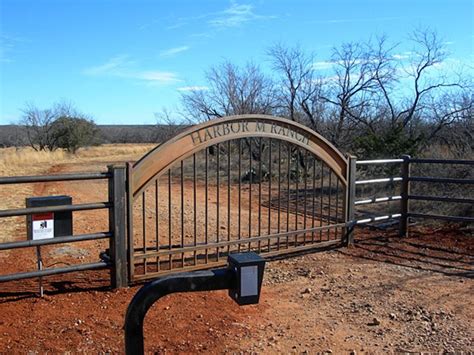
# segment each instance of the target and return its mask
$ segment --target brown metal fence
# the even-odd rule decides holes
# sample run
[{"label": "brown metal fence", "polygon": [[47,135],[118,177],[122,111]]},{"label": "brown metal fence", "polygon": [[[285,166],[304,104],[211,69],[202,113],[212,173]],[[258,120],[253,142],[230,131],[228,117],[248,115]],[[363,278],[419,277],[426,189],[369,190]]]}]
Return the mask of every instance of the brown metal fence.
[{"label": "brown metal fence", "polygon": [[226,263],[225,257],[228,253],[252,250],[267,256],[293,252],[318,247],[340,245],[345,242],[346,218],[346,187],[344,182],[319,158],[307,150],[288,142],[261,137],[236,139],[212,145],[174,164],[157,176],[153,182],[137,196],[133,204],[133,252],[131,256],[132,280],[142,280],[170,273],[213,267]]}]

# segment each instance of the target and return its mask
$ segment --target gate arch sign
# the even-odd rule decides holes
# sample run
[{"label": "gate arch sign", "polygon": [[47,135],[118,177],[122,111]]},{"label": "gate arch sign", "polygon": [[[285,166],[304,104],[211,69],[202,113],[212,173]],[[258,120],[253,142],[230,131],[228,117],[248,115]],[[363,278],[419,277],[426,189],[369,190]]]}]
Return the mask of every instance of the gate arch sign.
[{"label": "gate arch sign", "polygon": [[253,114],[220,118],[190,127],[152,150],[133,165],[128,164],[128,244],[130,281],[141,281],[177,272],[197,270],[225,265],[228,255],[235,252],[252,251],[268,256],[344,245],[347,226],[348,160],[330,143],[317,133],[300,124],[283,118]]},{"label": "gate arch sign", "polygon": [[165,143],[155,148],[139,160],[133,167],[133,172],[131,177],[133,197],[137,196],[151,183],[153,179],[173,163],[182,160],[196,152],[218,143],[233,139],[255,137],[262,137],[278,139],[290,142],[306,149],[322,159],[336,174],[346,186],[347,160],[330,142],[314,131],[300,124],[290,120],[266,115],[237,115],[205,122],[191,127]]}]

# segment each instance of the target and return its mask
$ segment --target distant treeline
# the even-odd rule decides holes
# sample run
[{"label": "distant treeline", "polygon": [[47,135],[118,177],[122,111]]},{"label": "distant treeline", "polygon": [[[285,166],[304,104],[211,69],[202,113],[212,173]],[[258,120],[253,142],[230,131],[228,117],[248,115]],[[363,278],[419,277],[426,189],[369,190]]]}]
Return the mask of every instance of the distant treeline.
[{"label": "distant treeline", "polygon": [[[162,142],[186,127],[183,125],[96,125],[99,132],[95,144],[122,143],[155,143]],[[29,144],[25,127],[20,125],[0,125],[0,147],[10,147],[27,146]]]}]

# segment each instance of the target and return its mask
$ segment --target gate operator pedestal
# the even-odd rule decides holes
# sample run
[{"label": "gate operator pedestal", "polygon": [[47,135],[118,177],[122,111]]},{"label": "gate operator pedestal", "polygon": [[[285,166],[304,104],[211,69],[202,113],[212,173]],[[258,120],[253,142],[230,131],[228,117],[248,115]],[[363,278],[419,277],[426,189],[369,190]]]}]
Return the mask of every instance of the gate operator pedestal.
[{"label": "gate operator pedestal", "polygon": [[[27,236],[29,240],[47,239],[55,237],[69,236],[73,234],[72,215],[72,211],[67,211],[63,212],[52,212],[40,213],[27,216]],[[42,207],[66,205],[72,205],[72,200],[71,196],[61,195],[59,196],[50,196],[26,198],[26,207]]]},{"label": "gate operator pedestal", "polygon": [[[39,240],[50,239],[55,237],[72,236],[73,232],[72,215],[72,211],[64,211],[62,212],[43,212],[31,215],[27,215],[27,236],[28,240]],[[59,196],[51,196],[26,198],[26,207],[45,207],[67,205],[72,205],[72,198],[69,196],[61,195]],[[43,269],[43,265],[40,246],[38,245],[36,248],[38,271]],[[40,296],[43,296],[42,278],[39,276],[39,286]]]}]

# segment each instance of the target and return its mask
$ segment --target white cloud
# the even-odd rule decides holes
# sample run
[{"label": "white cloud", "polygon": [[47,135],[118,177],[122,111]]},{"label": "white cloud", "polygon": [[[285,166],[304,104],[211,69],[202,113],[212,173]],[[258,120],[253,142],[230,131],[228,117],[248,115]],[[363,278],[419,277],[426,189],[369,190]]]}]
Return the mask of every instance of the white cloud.
[{"label": "white cloud", "polygon": [[175,73],[171,72],[157,71],[141,71],[143,72],[138,72],[134,74],[135,78],[144,80],[149,82],[162,83],[171,83],[180,81]]},{"label": "white cloud", "polygon": [[398,60],[403,60],[411,58],[413,55],[413,53],[409,51],[406,51],[402,53],[397,53],[393,55],[392,56],[393,59]]},{"label": "white cloud", "polygon": [[136,68],[136,62],[129,59],[128,55],[120,55],[112,58],[103,64],[87,68],[83,70],[83,74],[91,76],[114,77],[129,79],[137,79],[148,84],[169,84],[181,81],[176,73],[167,71],[153,70],[144,70]]},{"label": "white cloud", "polygon": [[175,19],[173,23],[165,28],[168,30],[171,30],[179,28],[190,25],[194,22],[196,21],[200,21],[213,14],[203,14],[199,15],[190,17],[182,17]]},{"label": "white cloud", "polygon": [[0,62],[9,63],[13,62],[13,55],[16,51],[16,47],[21,44],[29,41],[22,38],[8,35],[4,34],[0,34]]},{"label": "white cloud", "polygon": [[[183,27],[192,27],[195,29],[202,29],[202,24],[206,24],[212,29],[208,29],[190,35],[193,37],[199,37],[212,38],[218,28],[220,30],[238,27],[245,24],[261,20],[268,20],[277,18],[277,16],[271,15],[263,15],[255,13],[253,5],[247,4],[240,4],[232,0],[229,7],[221,11],[209,12],[194,16],[173,18],[167,26],[165,26],[165,29],[172,30]],[[145,29],[160,21],[153,21],[152,23],[141,26],[141,29]],[[163,51],[161,55],[167,55],[167,51]],[[172,50],[171,55],[175,54]],[[180,49],[184,47],[176,47]]]},{"label": "white cloud", "polygon": [[198,91],[205,91],[209,89],[207,86],[186,86],[182,87],[180,87],[176,90],[183,92]]},{"label": "white cloud", "polygon": [[398,21],[399,20],[407,19],[407,17],[402,16],[398,16],[396,17],[381,17],[359,18],[355,18],[335,19],[319,20],[313,21],[313,23],[324,24],[334,24],[351,23],[372,22]]},{"label": "white cloud", "polygon": [[319,82],[324,84],[327,83],[333,83],[338,81],[339,77],[337,75],[334,75],[330,76],[321,77],[315,82],[319,83]]},{"label": "white cloud", "polygon": [[275,16],[268,16],[258,15],[254,13],[252,5],[232,3],[230,7],[227,9],[218,13],[217,12],[217,17],[210,20],[208,22],[211,26],[219,28],[226,28],[237,27],[248,22],[255,20],[259,20],[270,19],[275,18]]},{"label": "white cloud", "polygon": [[161,51],[160,54],[160,56],[164,57],[168,57],[173,56],[179,53],[189,50],[190,47],[188,46],[179,46],[181,47],[176,47]]},{"label": "white cloud", "polygon": [[112,58],[103,64],[96,66],[91,67],[84,69],[83,73],[87,75],[95,76],[96,75],[105,75],[120,76],[124,76],[130,66],[135,63],[127,58],[130,58],[126,55],[120,55]]},{"label": "white cloud", "polygon": [[334,62],[326,61],[321,61],[317,62],[314,62],[312,66],[313,69],[316,70],[326,70],[331,68],[334,64]]},{"label": "white cloud", "polygon": [[190,35],[191,37],[200,38],[211,38],[213,37],[212,33],[205,32],[201,32],[199,33],[195,33]]},{"label": "white cloud", "polygon": [[397,60],[399,60],[408,59],[409,57],[408,55],[398,54],[394,54],[392,57]]}]

